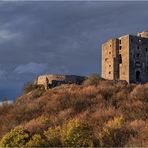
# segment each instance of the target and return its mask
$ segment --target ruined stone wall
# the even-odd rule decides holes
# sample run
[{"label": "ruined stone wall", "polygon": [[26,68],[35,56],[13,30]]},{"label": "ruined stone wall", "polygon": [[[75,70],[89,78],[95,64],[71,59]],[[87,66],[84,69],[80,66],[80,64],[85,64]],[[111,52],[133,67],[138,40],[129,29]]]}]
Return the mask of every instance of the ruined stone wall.
[{"label": "ruined stone wall", "polygon": [[35,80],[35,84],[40,85],[44,85],[46,89],[49,85],[53,85],[53,81],[55,84],[55,81],[60,83],[62,82],[66,84],[67,83],[75,83],[80,84],[84,81],[86,77],[82,76],[70,75],[52,74],[54,75],[44,75],[40,76]]},{"label": "ruined stone wall", "polygon": [[137,35],[138,37],[147,38],[148,38],[148,31],[144,31],[142,32],[138,32]]},{"label": "ruined stone wall", "polygon": [[66,77],[64,76],[66,75],[59,75],[55,74],[57,75],[43,75],[38,77],[37,80],[37,85],[42,85],[46,84],[47,79],[48,80],[48,84],[52,84],[52,81],[55,80],[64,81]]},{"label": "ruined stone wall", "polygon": [[129,82],[129,35],[125,35],[127,36],[123,36],[118,39],[112,39],[108,41],[102,45],[102,77],[106,79],[113,80],[127,80],[125,81]]},{"label": "ruined stone wall", "polygon": [[119,79],[122,80],[127,80],[125,81],[129,82],[129,35],[125,35],[127,36],[123,36],[119,38],[119,56],[121,57],[121,61],[119,65]]},{"label": "ruined stone wall", "polygon": [[130,82],[138,83],[139,82],[148,82],[148,39],[144,37],[145,38],[138,36],[140,37],[136,36],[130,36],[130,75],[129,73],[130,77]]},{"label": "ruined stone wall", "polygon": [[117,80],[119,79],[119,61],[120,63],[119,54],[119,39],[115,39],[117,40],[114,40],[113,45],[113,58],[112,56],[113,60],[113,64],[114,78],[112,79]]},{"label": "ruined stone wall", "polygon": [[118,61],[117,57],[118,53],[118,39],[112,39],[108,41],[102,45],[102,76],[103,78],[111,80],[119,78],[118,77],[119,70],[118,65]]},{"label": "ruined stone wall", "polygon": [[102,77],[109,80],[125,80],[130,83],[135,83],[148,82],[148,31],[144,32],[141,32],[137,34],[137,36],[130,35],[126,35],[121,37],[117,39],[111,39],[102,45]]}]

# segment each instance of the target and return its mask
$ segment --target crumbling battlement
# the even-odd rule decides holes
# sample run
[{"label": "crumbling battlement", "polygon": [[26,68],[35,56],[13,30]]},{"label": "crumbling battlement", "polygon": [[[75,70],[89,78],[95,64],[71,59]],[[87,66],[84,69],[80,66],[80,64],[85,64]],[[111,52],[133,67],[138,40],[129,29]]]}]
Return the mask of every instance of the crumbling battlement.
[{"label": "crumbling battlement", "polygon": [[85,77],[83,76],[69,75],[55,74],[51,74],[49,75],[44,75],[38,76],[36,80],[35,79],[35,84],[40,85],[44,85],[45,87],[45,89],[57,86],[63,84],[70,84],[74,83],[77,84],[81,84],[85,79]]}]

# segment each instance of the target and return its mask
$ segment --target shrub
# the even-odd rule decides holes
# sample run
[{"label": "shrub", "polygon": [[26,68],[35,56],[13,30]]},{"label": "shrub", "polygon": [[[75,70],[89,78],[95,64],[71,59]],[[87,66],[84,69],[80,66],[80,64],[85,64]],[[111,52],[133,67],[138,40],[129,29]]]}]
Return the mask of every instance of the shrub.
[{"label": "shrub", "polygon": [[39,90],[43,90],[45,89],[41,86],[34,84],[30,83],[26,83],[23,88],[23,92],[26,93],[30,92],[34,90],[41,89]]},{"label": "shrub", "polygon": [[70,96],[70,93],[68,92],[63,92],[65,93],[60,93],[60,95],[56,98],[55,96],[55,99],[57,99],[55,103],[54,101],[54,104],[57,104],[57,110],[63,110],[69,108],[72,104]]},{"label": "shrub", "polygon": [[[99,108],[98,106],[98,109],[94,112],[92,113],[91,118],[89,122],[93,124],[95,124],[99,126],[99,129],[109,120],[113,118],[114,116],[119,115],[121,114],[118,112],[117,111],[115,108],[109,107],[107,108],[103,107]],[[86,118],[88,118],[87,116]]]},{"label": "shrub", "polygon": [[93,74],[89,76],[88,75],[87,79],[82,83],[87,86],[90,85],[97,85],[101,79],[99,75],[97,74]]},{"label": "shrub", "polygon": [[142,129],[147,125],[145,121],[141,120],[134,120],[132,121],[128,124],[128,125],[130,129],[134,129],[135,131],[140,132],[138,131]]},{"label": "shrub", "polygon": [[85,147],[92,146],[96,145],[96,143],[95,139],[92,134],[92,132],[93,132],[91,127],[87,124],[81,121],[75,120],[71,120],[73,121],[69,121],[63,128],[62,133],[62,141],[64,146],[71,147]]},{"label": "shrub", "polygon": [[76,99],[75,99],[73,107],[76,113],[79,113],[84,110],[89,106],[90,106],[90,101],[87,99],[82,98],[78,98]]},{"label": "shrub", "polygon": [[32,93],[31,99],[35,99],[41,96],[42,96],[42,95],[44,92],[44,90],[36,89],[38,90],[34,90]]},{"label": "shrub", "polygon": [[123,118],[121,117],[115,117],[114,120],[109,121],[105,127],[103,129],[102,133],[101,133],[99,138],[100,140],[101,146],[106,147],[110,146],[113,147],[124,146],[124,145],[127,141],[129,137],[129,133],[128,133],[126,128],[123,125]]},{"label": "shrub", "polygon": [[31,138],[31,134],[26,130],[20,127],[18,127],[16,128],[12,130],[10,130],[12,131],[8,133],[1,139],[0,144],[1,147],[21,147],[25,145],[30,139]]},{"label": "shrub", "polygon": [[143,119],[141,120],[146,120],[148,116],[147,111],[148,107],[148,103],[147,105],[146,103],[139,100],[136,100],[136,101],[133,99],[126,99],[128,100],[123,100],[121,106],[120,104],[120,108],[119,108],[121,111],[123,115],[126,120],[130,121],[138,119],[138,120]]},{"label": "shrub", "polygon": [[126,147],[143,147],[147,146],[148,142],[148,130],[147,121],[139,120],[135,120],[133,121],[128,124],[128,128],[132,130],[133,130],[133,135],[131,135],[129,139],[127,145],[126,143]]},{"label": "shrub", "polygon": [[62,146],[61,139],[61,134],[60,136],[61,130],[61,128],[60,127],[56,127],[54,128],[49,128],[44,134],[47,139],[48,143],[48,146],[53,147],[57,147]]},{"label": "shrub", "polygon": [[48,129],[49,125],[50,127],[50,122],[48,118],[48,117],[42,115],[42,116],[37,117],[39,118],[35,118],[29,121],[25,124],[25,128],[29,131],[34,134],[39,134],[43,133],[44,130]]},{"label": "shrub", "polygon": [[146,102],[148,102],[148,84],[144,84],[146,85],[137,85],[132,92],[131,91],[130,97],[134,99],[139,100]]},{"label": "shrub", "polygon": [[27,147],[39,147],[48,146],[48,143],[40,136],[42,135],[36,134],[31,138],[31,140],[24,146]]},{"label": "shrub", "polygon": [[102,86],[102,85],[98,87],[99,91],[103,97],[104,97],[107,102],[105,103],[109,103],[111,100],[112,96],[118,92],[118,90],[115,86],[109,85]]},{"label": "shrub", "polygon": [[[148,84],[137,85],[135,84],[124,85],[113,81],[102,80],[96,85],[91,85],[87,86],[81,85],[66,85],[52,89],[50,89],[43,93],[42,97],[39,97],[42,90],[41,88],[32,91],[19,97],[13,104],[9,105],[7,104],[0,106],[0,139],[9,132],[17,126],[22,126],[27,130],[30,137],[25,143],[31,143],[30,146],[35,145],[39,142],[41,146],[43,138],[47,144],[49,140],[49,146],[82,146],[86,145],[91,146],[99,146],[99,141],[102,146],[146,146],[148,141],[147,135],[148,131],[147,124],[146,125],[148,116],[147,111],[148,107],[147,100],[147,90]],[[120,126],[116,126],[118,125],[116,120],[117,116],[122,116],[125,121],[118,122]],[[8,141],[14,145],[15,138]],[[64,121],[71,120],[72,118],[71,124]],[[43,135],[45,131],[49,132],[47,135]],[[78,126],[77,128],[75,118],[77,121]],[[57,126],[59,126],[60,130],[57,130]],[[131,134],[131,130],[136,131],[132,133]],[[31,136],[36,134],[39,136]],[[114,116],[116,118],[113,120]],[[4,146],[4,139],[3,144]]]},{"label": "shrub", "polygon": [[65,92],[62,92],[57,99],[57,102],[56,100],[58,110],[64,110],[69,108],[73,108],[75,112],[75,113],[79,113],[86,110],[88,108],[89,108],[94,104],[96,105],[98,101],[97,102],[97,98],[101,99],[100,98],[101,95],[98,95],[98,88],[97,90],[95,86],[88,86],[86,87],[78,87],[73,90],[69,90]]}]

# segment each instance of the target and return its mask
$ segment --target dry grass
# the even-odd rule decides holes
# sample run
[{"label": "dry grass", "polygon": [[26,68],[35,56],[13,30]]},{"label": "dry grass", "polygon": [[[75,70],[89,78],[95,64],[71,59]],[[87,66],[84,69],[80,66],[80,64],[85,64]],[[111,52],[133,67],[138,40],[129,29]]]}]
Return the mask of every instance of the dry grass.
[{"label": "dry grass", "polygon": [[125,126],[127,129],[131,129],[137,133],[129,136],[128,142],[124,145],[129,146],[146,146],[148,139],[147,135],[148,131],[147,123],[148,115],[148,103],[147,105],[148,97],[148,84],[140,85],[129,84],[123,83],[115,83],[111,81],[105,81],[101,80],[96,83],[89,85],[63,85],[47,91],[39,92],[36,89],[18,98],[13,105],[3,106],[0,107],[0,137],[2,137],[8,132],[15,127],[21,125],[28,129],[32,134],[41,134],[49,128],[56,126],[62,126],[67,121],[73,119],[78,119],[84,121],[93,127],[94,134],[97,135],[101,132],[107,122],[112,120],[118,116],[122,116],[125,122]]}]

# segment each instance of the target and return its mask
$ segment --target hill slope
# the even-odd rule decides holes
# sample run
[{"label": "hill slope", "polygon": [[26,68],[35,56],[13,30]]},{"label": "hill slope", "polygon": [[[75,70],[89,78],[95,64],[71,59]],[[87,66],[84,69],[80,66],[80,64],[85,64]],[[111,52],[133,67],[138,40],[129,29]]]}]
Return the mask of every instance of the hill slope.
[{"label": "hill slope", "polygon": [[21,97],[17,98],[14,104],[5,104],[0,107],[0,136],[1,140],[0,145],[3,146],[74,146],[148,146],[148,126],[147,122],[148,116],[148,84],[140,85],[116,83],[109,81],[99,81],[95,84],[87,83],[83,85],[64,85],[45,91],[37,88],[28,93],[23,94]]}]

